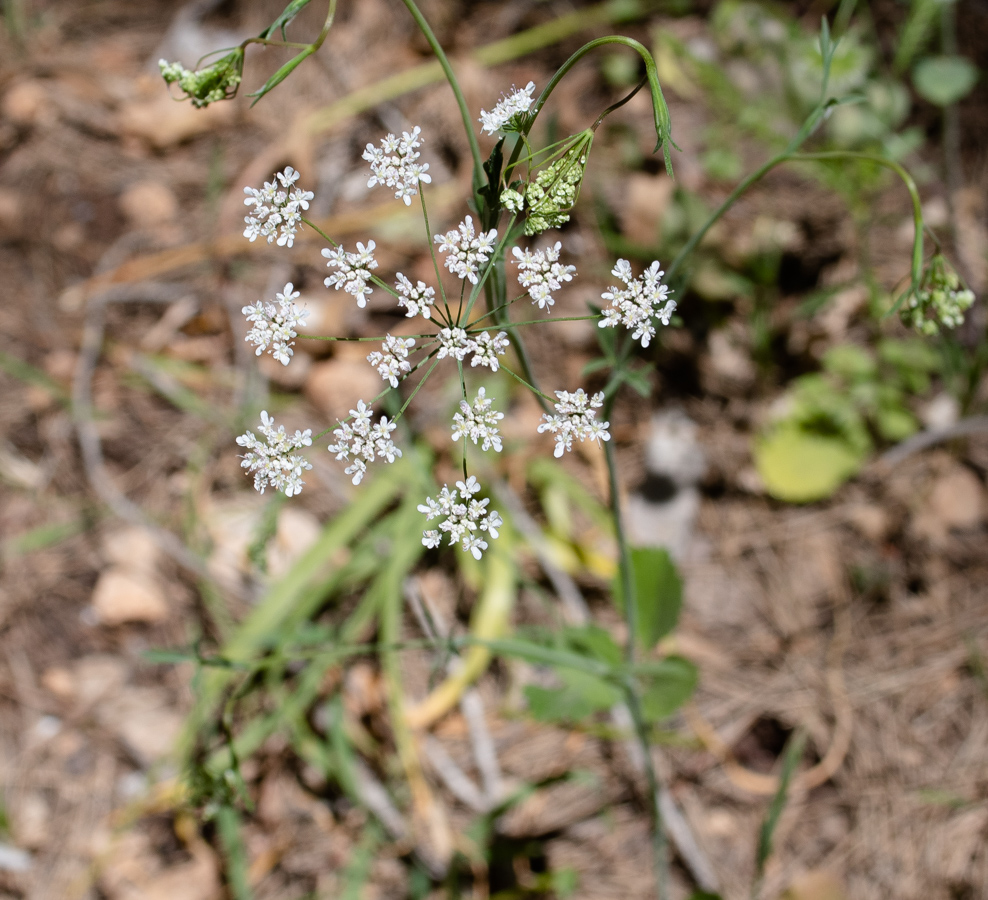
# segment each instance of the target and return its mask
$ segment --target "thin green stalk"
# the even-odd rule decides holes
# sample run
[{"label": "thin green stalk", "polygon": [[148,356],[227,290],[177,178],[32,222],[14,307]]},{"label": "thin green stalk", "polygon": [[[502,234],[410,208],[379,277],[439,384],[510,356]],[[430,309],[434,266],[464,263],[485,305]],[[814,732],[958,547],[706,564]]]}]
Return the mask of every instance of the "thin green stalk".
[{"label": "thin green stalk", "polygon": [[[633,670],[636,663],[636,638],[638,631],[638,613],[630,550],[622,519],[614,441],[606,441],[604,445],[609,487],[609,505],[619,551],[619,572],[624,598],[624,613],[627,632],[626,657],[629,670]],[[627,703],[642,752],[654,822],[652,840],[658,900],[665,900],[668,896],[668,851],[661,810],[659,804],[659,785],[651,755],[648,729],[641,712],[640,700],[633,680],[625,685]],[[605,396],[602,418],[606,421],[611,421],[616,396],[615,392]]]},{"label": "thin green stalk", "polygon": [[442,47],[428,22],[422,14],[414,0],[402,0],[431,47],[456,98],[473,159],[473,169],[474,191],[478,190],[484,183],[485,179],[483,161],[475,131],[472,117],[454,71]]}]

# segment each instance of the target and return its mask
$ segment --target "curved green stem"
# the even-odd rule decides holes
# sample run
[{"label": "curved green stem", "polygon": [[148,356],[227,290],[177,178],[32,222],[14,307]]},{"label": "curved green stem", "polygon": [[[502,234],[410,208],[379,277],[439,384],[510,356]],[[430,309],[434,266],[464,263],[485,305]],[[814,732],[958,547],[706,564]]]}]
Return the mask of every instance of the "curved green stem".
[{"label": "curved green stem", "polygon": [[649,86],[652,100],[654,125],[657,139],[655,152],[662,146],[667,173],[672,176],[672,168],[670,148],[672,144],[671,135],[671,121],[669,111],[663,96],[654,59],[646,47],[635,39],[619,35],[610,35],[589,42],[572,54],[555,73],[532,107],[530,121],[534,121],[546,101],[560,81],[574,65],[588,53],[596,48],[610,44],[617,44],[626,46],[638,53],[646,65],[646,79]]},{"label": "curved green stem", "polygon": [[414,0],[402,0],[431,47],[450,85],[458,105],[473,159],[473,178],[475,191],[483,185],[485,178],[482,158],[471,115],[454,71],[441,45]]}]

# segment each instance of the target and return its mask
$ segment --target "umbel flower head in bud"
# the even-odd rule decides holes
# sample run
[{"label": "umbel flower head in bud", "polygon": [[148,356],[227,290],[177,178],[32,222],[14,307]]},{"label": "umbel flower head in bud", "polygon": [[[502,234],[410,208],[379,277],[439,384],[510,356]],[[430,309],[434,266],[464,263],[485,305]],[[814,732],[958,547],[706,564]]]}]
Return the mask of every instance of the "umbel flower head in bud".
[{"label": "umbel flower head in bud", "polygon": [[[525,234],[529,236],[541,233],[551,228],[556,228],[569,221],[569,214],[576,202],[584,175],[594,132],[589,129],[577,136],[568,149],[560,156],[538,172],[534,180],[524,188],[524,201],[529,209],[525,223]],[[521,206],[516,193],[506,191],[507,197],[502,194],[502,202],[509,206]]]},{"label": "umbel flower head in bud", "polygon": [[900,310],[900,317],[904,324],[925,335],[932,336],[939,333],[941,326],[953,329],[964,322],[964,313],[973,303],[975,298],[972,291],[961,288],[959,276],[941,254],[935,254],[925,272],[919,290],[911,293]]},{"label": "umbel flower head in bud", "polygon": [[237,48],[217,61],[204,68],[193,71],[186,69],[178,62],[169,62],[163,59],[159,60],[159,68],[163,77],[167,84],[177,84],[194,106],[198,108],[206,107],[210,103],[233,98],[236,94],[241,81],[244,62],[244,50]]}]

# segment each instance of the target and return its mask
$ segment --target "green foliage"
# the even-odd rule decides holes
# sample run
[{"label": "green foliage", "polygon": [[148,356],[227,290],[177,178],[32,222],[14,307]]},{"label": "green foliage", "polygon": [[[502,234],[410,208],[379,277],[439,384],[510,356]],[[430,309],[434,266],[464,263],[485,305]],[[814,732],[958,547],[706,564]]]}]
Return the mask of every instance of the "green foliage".
[{"label": "green foliage", "polygon": [[[666,548],[632,548],[631,555],[637,612],[638,633],[636,637],[643,648],[650,649],[663,637],[672,631],[678,622],[682,601],[682,580]],[[619,575],[616,575],[612,587],[616,603],[623,609],[626,601]]]},{"label": "green foliage", "polygon": [[903,440],[918,430],[918,422],[909,407],[909,399],[929,391],[931,374],[939,369],[938,357],[921,339],[879,341],[876,353],[852,344],[836,345],[824,356],[822,372],[796,378],[788,394],[788,412],[757,439],[753,448],[756,466],[771,495],[788,502],[810,502],[828,497],[845,481],[855,474],[873,450],[875,434],[881,441],[894,442]]},{"label": "green foliage", "polygon": [[765,865],[772,851],[773,836],[782,812],[787,802],[790,782],[803,754],[807,736],[804,731],[800,730],[793,734],[787,743],[784,751],[782,769],[780,773],[778,786],[760,830],[756,858],[756,887],[763,877]]},{"label": "green foliage", "polygon": [[938,106],[948,106],[964,98],[973,88],[979,78],[977,68],[965,57],[954,55],[941,55],[923,58],[912,72],[913,83],[918,93],[925,99]]}]

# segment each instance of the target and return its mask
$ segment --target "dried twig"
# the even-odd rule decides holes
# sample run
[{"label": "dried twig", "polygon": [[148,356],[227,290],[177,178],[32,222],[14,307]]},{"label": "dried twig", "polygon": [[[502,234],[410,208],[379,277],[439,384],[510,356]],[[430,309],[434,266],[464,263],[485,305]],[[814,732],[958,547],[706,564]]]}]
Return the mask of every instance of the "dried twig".
[{"label": "dried twig", "polygon": [[988,433],[988,415],[966,418],[943,428],[931,429],[912,436],[884,453],[876,462],[877,467],[891,467],[900,463],[910,456],[935,445],[959,438],[981,433]]}]

